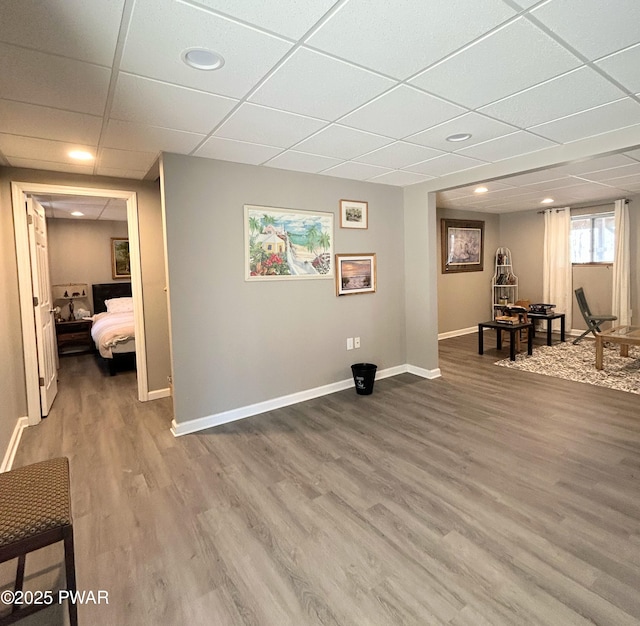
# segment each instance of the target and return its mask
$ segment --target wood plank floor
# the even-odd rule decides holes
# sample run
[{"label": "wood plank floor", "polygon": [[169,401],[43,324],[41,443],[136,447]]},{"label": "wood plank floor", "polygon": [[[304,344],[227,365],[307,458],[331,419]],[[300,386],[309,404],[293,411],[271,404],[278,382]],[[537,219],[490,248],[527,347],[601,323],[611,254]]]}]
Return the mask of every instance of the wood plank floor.
[{"label": "wood plank floor", "polygon": [[[61,454],[70,457],[79,589],[109,591],[109,605],[79,607],[80,624],[105,625],[426,625],[640,625],[640,398],[636,395],[493,366],[499,357],[492,335],[486,336],[484,356],[478,356],[476,334],[440,341],[442,379],[429,381],[407,374],[376,382],[372,396],[360,396],[349,390],[176,440],[170,433],[171,401],[137,402],[134,374],[103,377],[89,356],[62,359],[59,395],[49,418],[24,433],[15,467]],[[28,585],[59,586],[61,550],[49,550],[27,562]],[[64,624],[65,611],[55,606],[23,624]],[[11,585],[11,572],[5,564],[0,570],[2,585]]]}]

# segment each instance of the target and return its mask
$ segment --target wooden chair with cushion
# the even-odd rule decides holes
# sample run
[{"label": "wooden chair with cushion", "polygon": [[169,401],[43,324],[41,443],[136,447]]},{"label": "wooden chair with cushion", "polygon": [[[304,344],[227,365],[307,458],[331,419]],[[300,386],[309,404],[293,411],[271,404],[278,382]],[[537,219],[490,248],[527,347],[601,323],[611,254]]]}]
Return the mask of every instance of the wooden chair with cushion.
[{"label": "wooden chair with cushion", "polygon": [[[0,474],[0,563],[18,558],[14,592],[21,592],[24,580],[26,554],[60,541],[64,542],[66,589],[71,592],[76,592],[76,586],[70,494],[69,465],[66,456],[29,465]],[[10,612],[0,617],[0,626],[11,624],[37,611],[48,607],[52,603],[32,604],[14,604]],[[77,608],[74,602],[68,601],[69,617],[71,626],[77,626]]]}]

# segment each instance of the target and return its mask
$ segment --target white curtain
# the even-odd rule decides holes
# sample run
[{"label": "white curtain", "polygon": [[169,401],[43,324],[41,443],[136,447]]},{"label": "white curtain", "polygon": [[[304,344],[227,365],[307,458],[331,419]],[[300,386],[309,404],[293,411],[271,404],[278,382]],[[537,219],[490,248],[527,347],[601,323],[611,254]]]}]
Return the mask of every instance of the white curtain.
[{"label": "white curtain", "polygon": [[543,258],[543,295],[544,303],[554,304],[557,312],[565,313],[565,322],[567,330],[572,328],[572,305],[573,301],[572,282],[572,270],[570,248],[570,229],[571,221],[569,208],[562,209],[552,209],[545,211],[545,232]]},{"label": "white curtain", "polygon": [[618,318],[616,325],[631,325],[630,278],[629,210],[625,199],[615,201],[615,252],[613,268],[612,313]]}]

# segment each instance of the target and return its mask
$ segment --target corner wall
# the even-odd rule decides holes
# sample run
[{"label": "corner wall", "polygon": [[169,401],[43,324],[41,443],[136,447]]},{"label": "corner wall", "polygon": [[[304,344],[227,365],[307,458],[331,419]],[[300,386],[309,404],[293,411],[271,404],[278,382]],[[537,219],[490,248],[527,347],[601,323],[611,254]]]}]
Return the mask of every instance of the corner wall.
[{"label": "corner wall", "polygon": [[[403,195],[400,188],[315,175],[165,153],[162,164],[170,296],[175,418],[177,425],[350,378],[352,362],[374,362],[381,370],[406,364],[404,286]],[[334,253],[377,253],[377,293],[337,297],[334,280],[281,280],[262,283],[244,281],[244,204],[334,213]],[[369,228],[365,230],[340,229],[339,200],[345,198],[369,202]],[[346,351],[346,337],[361,337],[362,349]]]}]

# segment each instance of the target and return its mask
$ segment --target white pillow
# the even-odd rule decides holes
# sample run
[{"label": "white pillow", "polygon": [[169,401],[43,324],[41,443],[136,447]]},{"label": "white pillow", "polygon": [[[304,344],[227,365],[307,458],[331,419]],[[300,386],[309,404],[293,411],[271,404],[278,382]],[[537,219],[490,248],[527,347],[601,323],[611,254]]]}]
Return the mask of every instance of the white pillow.
[{"label": "white pillow", "polygon": [[108,313],[117,313],[133,311],[133,301],[132,297],[123,297],[119,298],[116,298],[105,300],[105,305]]}]

